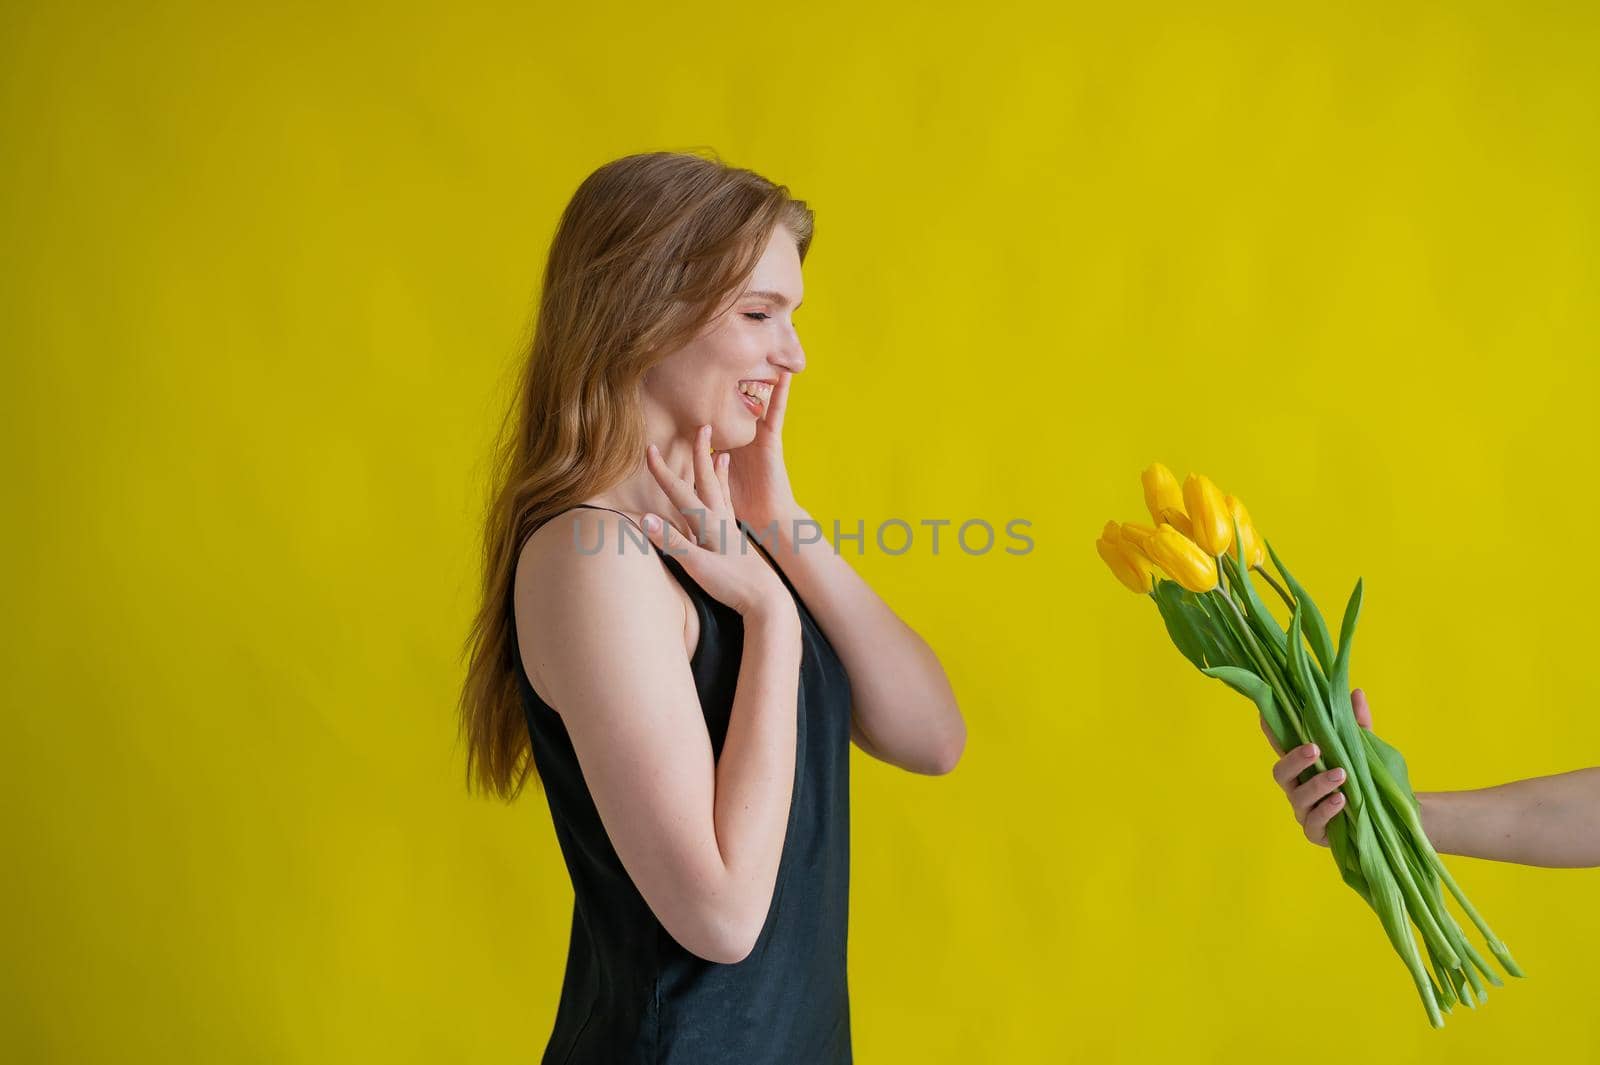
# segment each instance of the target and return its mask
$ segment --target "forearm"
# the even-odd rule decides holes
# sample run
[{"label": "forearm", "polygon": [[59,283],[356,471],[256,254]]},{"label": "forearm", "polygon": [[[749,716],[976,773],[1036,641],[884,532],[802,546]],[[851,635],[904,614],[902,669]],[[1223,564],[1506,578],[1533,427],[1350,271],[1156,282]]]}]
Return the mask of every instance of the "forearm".
[{"label": "forearm", "polygon": [[1600,768],[1588,768],[1556,775],[1520,780],[1477,790],[1417,793],[1425,832],[1439,852],[1531,865],[1551,867],[1600,867]]},{"label": "forearm", "polygon": [[734,940],[751,940],[760,930],[770,906],[786,832],[794,783],[797,734],[798,681],[801,653],[800,624],[792,602],[786,598],[774,608],[745,615],[742,658],[726,736],[716,768],[714,815],[716,836],[726,872],[725,886],[716,912]]},{"label": "forearm", "polygon": [[949,681],[936,654],[915,630],[903,622],[839,553],[806,512],[800,511],[776,522],[778,541],[768,547],[834,648],[849,675],[854,724],[878,757],[915,772],[934,774],[950,770],[965,744],[965,725]]}]

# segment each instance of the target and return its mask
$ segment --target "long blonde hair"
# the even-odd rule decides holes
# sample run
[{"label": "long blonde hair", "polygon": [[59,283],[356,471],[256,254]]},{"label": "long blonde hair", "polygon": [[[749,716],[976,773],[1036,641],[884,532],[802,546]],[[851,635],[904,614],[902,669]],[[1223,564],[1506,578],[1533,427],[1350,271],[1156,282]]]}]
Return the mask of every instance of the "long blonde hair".
[{"label": "long blonde hair", "polygon": [[459,705],[461,734],[467,743],[467,786],[510,802],[519,795],[529,776],[537,777],[519,693],[520,656],[515,629],[513,590],[517,560],[527,538],[547,519],[621,481],[637,463],[645,445],[640,383],[649,366],[690,341],[723,310],[721,302],[744,288],[777,224],[787,226],[803,262],[811,242],[814,215],[804,201],[752,171],[726,165],[712,153],[652,152],[627,156],[602,165],[582,182],[563,212],[545,268],[534,332],[495,455],[483,546],[482,600],[465,645],[468,667]]}]

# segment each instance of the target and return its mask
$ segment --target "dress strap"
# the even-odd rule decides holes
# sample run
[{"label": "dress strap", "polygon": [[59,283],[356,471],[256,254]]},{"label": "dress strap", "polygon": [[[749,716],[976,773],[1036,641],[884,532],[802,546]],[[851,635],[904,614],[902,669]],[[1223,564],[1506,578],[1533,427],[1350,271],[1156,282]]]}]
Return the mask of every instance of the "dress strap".
[{"label": "dress strap", "polygon": [[603,510],[615,513],[621,516],[637,529],[644,538],[646,543],[654,553],[667,557],[651,540],[648,534],[630,515],[614,508],[607,507],[584,503],[574,504],[574,507]]},{"label": "dress strap", "polygon": [[619,510],[613,508],[583,503],[579,503],[574,505],[576,507],[605,510],[618,514],[626,519],[643,533],[646,531],[629,515]]}]

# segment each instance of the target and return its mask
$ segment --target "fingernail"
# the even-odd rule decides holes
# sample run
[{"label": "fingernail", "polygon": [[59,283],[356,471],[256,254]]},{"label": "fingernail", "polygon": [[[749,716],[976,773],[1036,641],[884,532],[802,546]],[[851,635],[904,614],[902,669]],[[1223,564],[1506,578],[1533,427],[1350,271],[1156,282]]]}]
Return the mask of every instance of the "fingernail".
[{"label": "fingernail", "polygon": [[1330,779],[1337,782],[1342,782],[1345,777],[1345,771],[1341,768],[1335,768],[1330,775]]},{"label": "fingernail", "polygon": [[1315,744],[1311,744],[1309,752],[1309,757],[1314,760],[1320,756],[1320,748]]},{"label": "fingernail", "polygon": [[652,513],[646,513],[643,518],[643,525],[647,531],[655,531],[657,528],[658,518]]},{"label": "fingernail", "polygon": [[659,453],[656,445],[653,442],[648,445],[647,450],[650,454],[655,455]]},{"label": "fingernail", "polygon": [[1328,800],[1331,806],[1338,806],[1342,804],[1344,800],[1344,797],[1342,793],[1336,793]]}]

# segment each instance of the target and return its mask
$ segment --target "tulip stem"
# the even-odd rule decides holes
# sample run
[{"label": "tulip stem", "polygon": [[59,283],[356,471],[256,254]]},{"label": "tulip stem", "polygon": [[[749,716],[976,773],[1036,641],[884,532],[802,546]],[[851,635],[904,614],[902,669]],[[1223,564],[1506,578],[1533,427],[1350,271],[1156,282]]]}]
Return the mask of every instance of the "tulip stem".
[{"label": "tulip stem", "polygon": [[1297,605],[1290,596],[1278,583],[1264,567],[1251,567],[1264,578],[1284,601],[1286,605],[1292,612]]},{"label": "tulip stem", "polygon": [[[1235,638],[1249,657],[1253,659],[1255,671],[1267,684],[1282,705],[1289,724],[1295,729],[1299,743],[1310,741],[1310,733],[1302,712],[1291,697],[1292,687],[1280,671],[1270,651],[1260,643],[1238,605],[1227,591],[1220,588],[1212,592],[1225,601],[1237,623],[1236,627],[1225,617],[1224,624],[1235,630]],[[1320,756],[1315,763],[1319,770],[1325,767]]]}]

